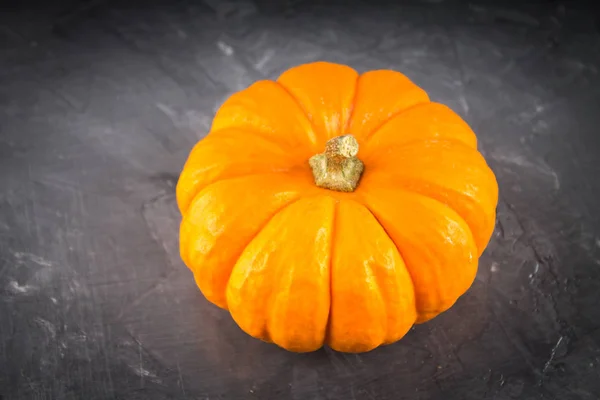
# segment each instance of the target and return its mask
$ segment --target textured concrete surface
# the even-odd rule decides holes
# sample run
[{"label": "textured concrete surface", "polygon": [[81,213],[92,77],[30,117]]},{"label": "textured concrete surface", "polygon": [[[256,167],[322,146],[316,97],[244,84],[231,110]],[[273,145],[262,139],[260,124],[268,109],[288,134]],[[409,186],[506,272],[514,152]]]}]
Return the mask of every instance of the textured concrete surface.
[{"label": "textured concrete surface", "polygon": [[[39,399],[397,399],[415,400],[598,399],[600,395],[600,134],[600,37],[597,20],[582,2],[459,2],[438,0],[402,2],[403,6],[375,2],[289,2],[192,0],[186,1],[55,3],[38,8],[5,6],[0,15],[0,398],[4,400]],[[386,67],[399,70],[463,116],[479,135],[481,148],[498,177],[501,191],[497,228],[472,288],[451,310],[431,322],[414,328],[402,342],[361,355],[343,355],[324,349],[312,354],[293,355],[248,337],[237,328],[228,315],[205,301],[177,254],[178,217],[173,189],[190,147],[205,134],[215,110],[225,97],[258,79],[275,77],[290,66],[316,60],[344,62],[361,71]]]}]

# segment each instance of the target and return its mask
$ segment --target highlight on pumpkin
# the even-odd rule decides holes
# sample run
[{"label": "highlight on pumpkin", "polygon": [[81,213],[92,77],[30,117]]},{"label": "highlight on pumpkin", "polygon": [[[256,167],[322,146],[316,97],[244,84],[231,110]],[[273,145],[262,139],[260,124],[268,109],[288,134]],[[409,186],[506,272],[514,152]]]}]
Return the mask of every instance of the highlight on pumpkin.
[{"label": "highlight on pumpkin", "polygon": [[177,200],[183,217],[180,233],[180,254],[207,300],[228,311],[240,328],[251,336],[295,352],[311,352],[325,345],[342,352],[362,352],[400,340],[414,323],[424,323],[450,308],[470,288],[477,271],[478,261],[493,233],[499,189],[494,174],[477,148],[475,135],[465,121],[448,107],[430,101],[426,93],[400,72],[381,70],[359,74],[348,66],[322,62],[299,65],[283,73],[277,81],[260,81],[230,97],[217,112],[209,135],[194,147],[184,167],[177,186]]}]

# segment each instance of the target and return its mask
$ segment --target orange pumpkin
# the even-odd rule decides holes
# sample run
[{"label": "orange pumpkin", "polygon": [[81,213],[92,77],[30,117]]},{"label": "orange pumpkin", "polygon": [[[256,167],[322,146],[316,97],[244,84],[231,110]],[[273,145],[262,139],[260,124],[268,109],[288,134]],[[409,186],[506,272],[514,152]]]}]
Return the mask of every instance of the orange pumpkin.
[{"label": "orange pumpkin", "polygon": [[400,340],[415,323],[425,322],[451,307],[472,284],[480,257],[493,232],[498,194],[496,178],[477,149],[476,136],[466,123],[446,106],[430,101],[427,94],[401,73],[382,69],[359,74],[348,66],[319,62],[297,66],[283,73],[277,81],[262,80],[231,96],[217,112],[209,134],[192,149],[177,186],[177,201],[183,217],[180,234],[181,257],[193,272],[197,285],[208,300],[229,311],[236,323],[249,335],[296,352],[314,351],[324,345],[343,352],[361,352]]}]

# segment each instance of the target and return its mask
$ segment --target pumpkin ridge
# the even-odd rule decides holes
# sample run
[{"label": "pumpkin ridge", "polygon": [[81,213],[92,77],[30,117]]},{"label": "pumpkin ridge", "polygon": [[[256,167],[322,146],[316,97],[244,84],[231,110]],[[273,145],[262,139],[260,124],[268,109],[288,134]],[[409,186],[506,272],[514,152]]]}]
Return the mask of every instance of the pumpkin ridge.
[{"label": "pumpkin ridge", "polygon": [[[406,184],[408,179],[400,183],[405,191],[420,195],[442,204],[446,206],[456,213],[465,223],[474,239],[475,238],[474,229],[461,212],[460,212],[452,206],[443,200],[442,196],[436,196],[437,193],[447,192],[448,193],[456,193],[461,194],[458,191],[444,188],[438,185],[429,183],[422,179],[416,179],[411,182],[421,182],[426,184],[424,186],[431,190],[425,191],[419,190],[415,187]],[[477,246],[478,254],[480,257],[486,247],[486,244],[478,245],[477,240],[474,241]],[[474,202],[473,203],[479,210],[484,208]],[[469,196],[465,196],[467,197],[472,198]]]},{"label": "pumpkin ridge", "polygon": [[363,74],[358,74],[355,81],[354,86],[354,91],[351,103],[350,103],[352,108],[351,108],[346,122],[342,134],[348,134],[350,123],[352,119],[354,112],[356,108],[356,104],[358,96],[358,84],[360,77]]},{"label": "pumpkin ridge", "polygon": [[[383,127],[397,117],[407,112],[409,112],[422,107],[426,107],[432,104],[440,105],[445,107],[449,110],[456,114],[454,111],[444,104],[430,101],[428,102],[418,103],[391,115],[390,117],[385,120],[380,124],[370,133],[364,138],[367,142],[371,141],[382,129]],[[471,148],[477,149],[477,144],[474,148],[467,143],[462,141],[455,138],[442,138],[439,140],[451,140],[459,142]],[[436,138],[424,138],[422,139],[416,139],[400,144],[403,145],[413,143],[417,141],[424,140],[431,140]],[[473,132],[473,136],[476,142],[477,141],[477,137]],[[466,126],[470,128],[467,123],[463,120]],[[462,120],[461,116],[457,114],[460,119]]]},{"label": "pumpkin ridge", "polygon": [[[388,238],[393,244],[397,251],[400,257],[404,264],[404,266],[408,274],[411,278],[411,283],[413,286],[413,291],[415,295],[415,309],[416,307],[416,291],[414,287],[414,281],[413,276],[410,270],[407,266],[407,263],[399,247],[396,243],[392,238],[385,227],[378,218],[370,207],[366,204],[366,200],[362,202],[356,202],[358,203],[365,207],[365,208],[373,217],[381,227],[383,231]],[[417,318],[420,313],[417,309]],[[354,201],[353,199],[348,201]]]},{"label": "pumpkin ridge", "polygon": [[363,265],[367,276],[374,276],[374,282],[375,286],[372,290],[376,291],[378,296],[382,301],[384,313],[383,314],[383,319],[385,326],[381,340],[382,341],[376,342],[375,346],[372,346],[373,349],[378,347],[382,345],[385,341],[385,340],[389,333],[388,330],[389,329],[387,305],[383,299],[381,284],[381,282],[378,276],[374,271],[371,265],[365,263]]},{"label": "pumpkin ridge", "polygon": [[384,125],[394,118],[406,112],[415,108],[427,105],[431,103],[431,101],[427,101],[429,102],[424,102],[415,104],[406,108],[394,112],[386,118],[381,122],[367,134],[363,136],[363,140],[368,142]]},{"label": "pumpkin ridge", "polygon": [[339,200],[336,200],[334,204],[334,208],[333,212],[331,232],[331,244],[329,266],[329,290],[330,298],[329,311],[323,343],[328,345],[330,336],[331,314],[332,310],[333,294],[332,286],[333,270],[333,264],[335,248],[335,241],[337,233],[338,214]]},{"label": "pumpkin ridge", "polygon": [[[266,312],[265,325],[263,332],[264,336],[271,342],[282,348],[288,349],[279,343],[276,343],[272,338],[270,322],[273,318],[272,316],[274,307],[275,306],[273,285],[268,295],[268,308]],[[322,198],[330,199],[333,203],[333,218],[335,218],[338,201],[330,196],[321,194],[314,194],[316,195],[302,196],[288,204],[272,216],[261,228],[258,232],[265,228],[270,221],[277,215],[282,212],[287,208],[300,201],[309,199]],[[331,281],[329,281],[329,304],[327,320],[320,348],[325,342],[325,338],[327,334],[328,330],[329,319],[331,314]],[[334,220],[332,219],[330,234],[331,246],[333,247],[334,230],[335,224]],[[332,260],[330,247],[329,260],[329,279],[331,279],[331,268]],[[258,234],[258,233],[249,242],[246,248],[251,243]],[[311,299],[307,299],[307,301],[311,301]]]},{"label": "pumpkin ridge", "polygon": [[307,135],[310,137],[311,143],[316,146],[319,140],[316,135],[318,132],[314,123],[311,116],[306,109],[295,95],[282,84],[278,80],[272,81],[277,84],[297,105],[304,115],[310,124],[312,131],[313,135]]},{"label": "pumpkin ridge", "polygon": [[316,132],[317,144],[321,145],[333,137],[345,134],[343,130],[347,123],[349,113],[351,109],[350,105],[354,98],[358,72],[350,66],[333,62],[320,61],[311,63],[305,63],[289,69],[281,74],[276,80],[285,87],[296,100],[312,122]]},{"label": "pumpkin ridge", "polygon": [[[275,211],[270,217],[266,218],[264,222],[257,228],[255,233],[249,238],[248,242],[244,245],[235,258],[236,262],[231,268],[227,282],[225,286],[226,293],[229,286],[231,277],[231,273],[237,264],[237,261],[255,239],[262,230],[270,223],[273,218],[279,214],[292,205],[307,197],[300,195],[297,198],[284,205]],[[268,319],[267,318],[261,332],[264,335],[261,337],[256,337],[262,340],[271,341],[271,338],[267,323]],[[225,296],[226,304],[228,311],[229,307],[227,296]],[[271,298],[272,291],[268,294]]]},{"label": "pumpkin ridge", "polygon": [[183,217],[186,215],[190,207],[202,191],[217,183],[236,179],[255,176],[266,175],[271,175],[284,174],[291,171],[294,167],[289,167],[291,168],[285,170],[266,172],[241,174],[237,175],[232,175],[222,179],[217,179],[201,187],[195,187],[195,192],[184,210],[179,210]]},{"label": "pumpkin ridge", "polygon": [[[264,79],[255,82],[247,87],[227,97],[218,108],[208,131],[215,131],[225,128],[235,128],[243,130],[250,128],[256,130],[260,130],[266,134],[270,134],[276,139],[285,139],[296,138],[295,146],[306,146],[313,150],[315,149],[316,135],[312,121],[308,118],[305,111],[294,97],[290,95],[288,90],[275,80]],[[283,112],[284,119],[277,118],[282,116],[276,109],[282,107],[289,112]],[[276,100],[277,107],[270,106],[271,100]],[[242,120],[235,120],[237,116],[242,116]],[[290,136],[290,127],[298,128],[293,130]],[[266,108],[256,104],[266,104]],[[271,99],[274,95],[275,99]]]},{"label": "pumpkin ridge", "polygon": [[[475,236],[473,230],[469,224],[463,216],[455,209],[445,202],[435,197],[434,197],[427,193],[423,193],[413,189],[415,188],[405,186],[401,188],[390,187],[390,189],[395,189],[393,190],[401,191],[415,195],[421,196],[444,206],[454,212],[466,226],[468,229],[468,231],[473,238],[476,245]],[[437,185],[429,185],[433,187]],[[480,249],[477,247],[478,253]]]},{"label": "pumpkin ridge", "polygon": [[[247,243],[240,245],[241,249],[239,253],[243,252],[248,245],[254,238],[273,217],[290,205],[303,198],[303,190],[294,190],[292,185],[292,193],[288,198],[281,201],[278,207],[273,207],[270,213],[265,213],[264,219],[258,220],[259,232],[252,229],[248,232],[249,239]],[[190,233],[186,235],[191,240],[180,241],[180,253],[185,265],[197,276],[201,274],[202,268],[200,268],[201,263],[196,262],[192,262],[193,246],[191,243],[198,237],[194,234]],[[232,264],[227,273],[227,280],[223,285],[223,289],[227,287],[231,273],[236,261],[240,257],[238,256],[233,258]],[[279,193],[283,193],[290,190],[287,186],[282,186],[276,185],[271,193],[275,194]],[[184,214],[180,227],[180,232],[185,225],[190,223],[190,216]],[[226,303],[215,302],[214,297],[210,298],[206,295],[207,299],[221,308],[227,309]],[[237,179],[233,178],[223,181],[215,182],[214,185],[218,184],[222,184]],[[204,255],[210,257],[210,253],[215,253],[214,249]],[[211,293],[216,293],[219,291],[211,289]],[[263,175],[268,179],[270,174]],[[246,178],[236,178],[243,181]],[[202,191],[198,196],[204,195]],[[205,190],[210,190],[208,186]],[[214,289],[216,286],[210,286]],[[210,187],[214,186],[211,183]]]},{"label": "pumpkin ridge", "polygon": [[[384,301],[382,301],[384,313],[385,326],[384,333],[383,337],[381,342],[372,347],[376,348],[386,343],[386,339],[389,334],[389,322],[388,318],[389,312],[387,303]],[[352,199],[348,199],[343,201],[345,201],[354,203],[365,208],[365,209],[375,220],[380,225],[387,236],[394,245],[399,255],[404,263],[404,260],[396,245],[391,238],[383,226],[379,221],[374,215],[372,211],[364,204],[358,201]],[[374,272],[373,267],[367,263],[364,268],[368,271],[367,275],[372,275],[375,279],[375,284],[379,297],[383,299],[383,295],[382,284],[380,276]],[[411,278],[411,285],[412,283],[412,276]],[[406,266],[404,266],[407,270]]]},{"label": "pumpkin ridge", "polygon": [[[473,233],[477,231],[471,224],[465,216],[454,206],[449,204],[444,198],[446,194],[456,194],[456,197],[465,197],[469,199],[469,203],[475,207],[483,214],[487,214],[485,208],[475,201],[473,196],[466,195],[452,188],[447,188],[438,184],[429,181],[423,178],[418,178],[410,177],[410,174],[404,175],[396,175],[389,172],[390,181],[399,186],[397,189],[423,196],[442,204],[454,211],[465,223],[474,239],[480,236]],[[476,149],[472,148],[460,140],[454,139],[442,139],[444,140],[431,139],[417,140],[398,145],[398,147],[402,147],[423,142],[428,142],[432,141],[439,142],[448,142],[457,145],[474,156],[479,157],[482,164],[478,168],[487,168],[489,177],[493,177],[493,173],[482,154]],[[478,240],[474,240],[480,257],[492,236],[493,228],[491,232],[486,233],[487,240],[482,240],[480,244]],[[493,227],[495,224],[495,217],[492,221],[487,221]],[[482,196],[476,196],[478,199]],[[368,159],[364,162],[368,163]]]},{"label": "pumpkin ridge", "polygon": [[[461,140],[454,138],[433,138],[417,138],[409,141],[388,146],[384,146],[388,149],[400,148],[408,146],[415,145],[421,143],[431,142],[435,143],[446,142],[465,147],[472,151],[481,155],[481,152],[476,148],[471,147],[466,143]],[[373,153],[375,148],[369,148],[367,153]],[[368,155],[363,158],[368,159]]]},{"label": "pumpkin ridge", "polygon": [[[241,158],[233,162],[226,162],[232,158],[231,149],[238,150],[240,148],[230,147],[228,151],[219,150],[231,144],[227,140],[235,143],[240,128],[227,127],[214,132],[222,132],[224,135],[208,135],[194,146],[184,165],[176,186],[177,204],[181,214],[185,212],[200,190],[212,183],[232,177],[247,175],[259,175],[265,173],[285,173],[295,168],[295,164],[305,157],[293,156],[275,141],[260,137],[257,141],[252,143],[261,142],[255,146],[263,150],[261,154],[277,156],[271,159],[271,163],[265,163],[258,161],[259,168],[249,174],[246,167],[234,174],[230,171],[226,172],[228,168],[237,164],[257,165],[255,160]],[[206,183],[200,177],[208,172],[217,170],[221,168],[225,169]],[[205,157],[208,153],[212,160],[207,163],[201,156]],[[213,158],[215,154],[219,157],[216,162]],[[274,168],[270,164],[274,164],[279,168]],[[220,144],[219,139],[224,142]]]},{"label": "pumpkin ridge", "polygon": [[[250,237],[248,241],[238,253],[235,258],[238,260],[248,247],[265,228],[271,221],[271,220],[291,206],[300,201],[313,198],[324,197],[331,198],[331,196],[316,193],[307,195],[301,192],[298,197],[292,200],[279,208],[267,218],[264,221],[256,230],[256,232]],[[268,336],[270,341],[270,333],[266,324],[263,331]],[[227,283],[225,286],[226,290],[229,285],[229,278]],[[232,267],[231,270],[232,272],[235,267],[237,261]],[[261,341],[265,338],[260,337]],[[272,292],[268,294],[271,296]]]},{"label": "pumpkin ridge", "polygon": [[[368,205],[364,204],[367,209],[373,216],[378,222],[381,226],[383,230],[390,239],[397,249],[400,256],[404,262],[407,271],[410,277],[414,288],[414,282],[413,275],[410,268],[408,268],[408,264],[403,256],[400,248],[396,242],[392,239],[385,226],[371,209]],[[440,310],[425,309],[421,310],[422,309],[417,308],[417,319],[415,324],[421,323],[418,321],[422,320],[422,315],[436,313]],[[455,298],[448,307],[442,309],[441,311],[444,311],[450,308],[459,298]],[[415,307],[417,307],[417,292],[415,289]],[[459,297],[463,295],[463,292]]]},{"label": "pumpkin ridge", "polygon": [[[476,274],[479,267],[479,253],[475,259],[475,272],[467,288],[459,293],[455,298],[444,307],[432,308],[425,308],[420,312],[416,323],[420,323],[427,322],[430,318],[421,319],[421,316],[425,314],[433,314],[437,315],[451,308],[458,300],[461,297],[467,292],[472,285],[476,277]],[[463,222],[465,226],[465,232],[470,238],[476,250],[479,251],[475,239],[473,232],[470,226],[464,218],[460,214],[447,204],[437,199],[414,192],[410,193],[417,195],[444,206],[449,210],[454,213],[453,219],[456,221]]]},{"label": "pumpkin ridge", "polygon": [[230,176],[226,178],[213,181],[206,185],[201,188],[194,195],[189,203],[188,207],[182,213],[181,211],[182,217],[185,217],[189,209],[196,199],[201,193],[203,191],[211,187],[216,184],[233,180],[252,177],[261,176],[266,176],[284,174],[291,171],[289,170],[273,172],[257,173],[244,174],[240,175]]},{"label": "pumpkin ridge", "polygon": [[245,127],[229,126],[227,127],[221,128],[214,130],[210,130],[201,141],[216,137],[222,133],[230,131],[240,134],[242,133],[258,137],[259,138],[274,145],[285,155],[289,154],[289,149],[285,148],[280,141],[275,140],[276,138],[267,136],[264,131],[259,130],[254,127]]}]

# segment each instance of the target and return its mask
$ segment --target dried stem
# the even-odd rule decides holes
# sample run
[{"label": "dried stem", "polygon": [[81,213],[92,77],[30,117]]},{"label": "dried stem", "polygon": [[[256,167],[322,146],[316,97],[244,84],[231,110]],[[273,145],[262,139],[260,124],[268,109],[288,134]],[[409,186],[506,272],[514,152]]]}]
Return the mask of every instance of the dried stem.
[{"label": "dried stem", "polygon": [[352,135],[343,135],[331,139],[326,143],[325,152],[314,156],[309,159],[309,164],[312,170],[316,185],[330,190],[346,192],[353,192],[357,187],[362,174],[364,170],[364,165],[356,156],[358,153],[358,143]]}]

